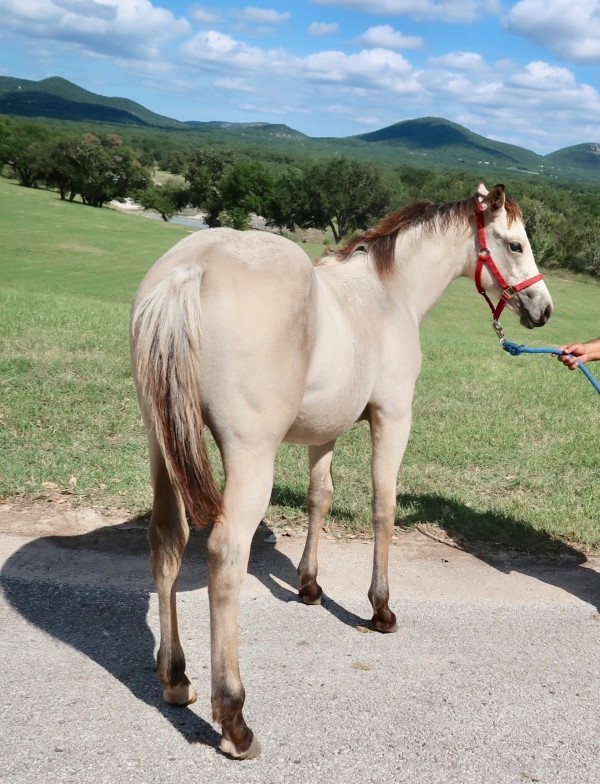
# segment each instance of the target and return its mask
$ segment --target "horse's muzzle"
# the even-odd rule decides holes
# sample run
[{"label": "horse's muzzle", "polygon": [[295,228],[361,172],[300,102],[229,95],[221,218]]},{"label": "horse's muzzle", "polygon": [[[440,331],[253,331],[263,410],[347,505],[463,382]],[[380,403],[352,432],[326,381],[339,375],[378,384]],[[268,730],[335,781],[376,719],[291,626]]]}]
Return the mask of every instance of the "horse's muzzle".
[{"label": "horse's muzzle", "polygon": [[521,325],[529,329],[544,326],[550,318],[553,311],[553,307],[551,303],[547,304],[543,310],[538,310],[536,314],[530,309],[526,307],[521,302],[520,317],[520,321]]}]

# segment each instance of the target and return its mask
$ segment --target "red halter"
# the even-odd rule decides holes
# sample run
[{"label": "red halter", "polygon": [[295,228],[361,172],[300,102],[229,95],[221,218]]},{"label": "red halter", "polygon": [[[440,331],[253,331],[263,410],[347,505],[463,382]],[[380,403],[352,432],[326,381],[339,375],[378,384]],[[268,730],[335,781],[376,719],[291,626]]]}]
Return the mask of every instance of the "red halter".
[{"label": "red halter", "polygon": [[[478,234],[480,250],[475,273],[475,282],[478,292],[483,295],[492,312],[494,322],[498,321],[500,315],[508,301],[519,292],[541,280],[544,275],[538,274],[520,283],[511,286],[506,281],[492,259],[491,253],[487,246],[485,231],[483,204],[477,199],[476,206],[476,211],[478,226]],[[496,280],[503,292],[498,303],[495,308],[481,282],[481,275],[484,264]]]}]

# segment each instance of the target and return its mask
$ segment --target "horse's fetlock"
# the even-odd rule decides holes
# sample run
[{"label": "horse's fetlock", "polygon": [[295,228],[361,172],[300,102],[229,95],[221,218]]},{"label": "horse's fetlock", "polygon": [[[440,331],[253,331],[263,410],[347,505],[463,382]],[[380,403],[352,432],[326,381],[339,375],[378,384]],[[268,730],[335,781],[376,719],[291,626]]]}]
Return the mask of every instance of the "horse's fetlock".
[{"label": "horse's fetlock", "polygon": [[213,686],[211,697],[213,720],[221,724],[225,722],[231,722],[238,713],[241,713],[245,700],[245,691],[241,683],[233,688],[224,681]]},{"label": "horse's fetlock", "polygon": [[157,671],[160,682],[165,686],[172,687],[181,684],[186,684],[190,682],[185,675],[186,664],[185,657],[182,650],[166,650],[161,644],[157,656]]}]

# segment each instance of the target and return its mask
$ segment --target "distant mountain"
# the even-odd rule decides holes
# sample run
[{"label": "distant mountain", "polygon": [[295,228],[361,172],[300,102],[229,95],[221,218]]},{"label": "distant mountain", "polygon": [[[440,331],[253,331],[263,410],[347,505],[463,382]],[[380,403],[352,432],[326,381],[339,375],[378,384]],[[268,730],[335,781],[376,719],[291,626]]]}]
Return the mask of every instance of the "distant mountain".
[{"label": "distant mountain", "polygon": [[462,126],[440,118],[427,117],[419,119],[403,121],[374,132],[363,134],[356,138],[371,144],[399,148],[423,155],[436,155],[439,161],[443,159],[446,164],[455,166],[459,163],[486,165],[493,164],[525,171],[538,172],[545,158],[521,147],[494,141],[470,131]]},{"label": "distant mountain", "polygon": [[310,138],[306,135],[283,124],[273,124],[264,122],[236,123],[220,121],[185,121],[185,126],[191,129],[200,131],[213,132],[216,130],[231,133],[238,136],[255,137],[262,137],[269,136],[284,139],[297,140]]},{"label": "distant mountain", "polygon": [[128,99],[102,96],[86,90],[60,77],[52,77],[37,82],[28,80],[0,76],[0,114],[5,114],[26,117],[46,117],[52,119],[120,125],[132,125],[167,129],[190,130],[211,133],[221,131],[239,137],[264,140],[265,138],[299,140],[308,138],[302,133],[282,124],[272,124],[264,122],[242,123],[189,121],[183,122],[157,114]]},{"label": "distant mountain", "polygon": [[276,147],[290,155],[312,160],[319,156],[338,154],[387,164],[410,163],[421,166],[455,168],[473,171],[483,178],[490,169],[499,177],[517,172],[549,178],[600,183],[600,144],[580,144],[542,156],[524,148],[492,140],[442,118],[429,117],[402,121],[373,132],[342,138],[313,138],[285,125],[262,122],[244,123],[188,121],[183,122],[154,113],[134,101],[123,98],[102,96],[86,90],[60,77],[53,77],[39,81],[0,76],[0,114],[131,127],[169,130],[201,135],[210,143],[228,139],[231,144],[244,145],[267,149]]},{"label": "distant mountain", "polygon": [[60,77],[52,77],[37,82],[9,77],[0,77],[0,113],[29,117],[45,117],[56,119],[97,122],[124,125],[135,125],[166,128],[186,128],[183,123],[154,113],[139,104],[127,99],[105,97],[88,91]]},{"label": "distant mountain", "polygon": [[597,173],[600,172],[600,144],[592,143],[587,143],[573,146],[561,149],[546,156],[546,161],[550,162],[557,170],[563,167],[570,169],[576,168]]}]

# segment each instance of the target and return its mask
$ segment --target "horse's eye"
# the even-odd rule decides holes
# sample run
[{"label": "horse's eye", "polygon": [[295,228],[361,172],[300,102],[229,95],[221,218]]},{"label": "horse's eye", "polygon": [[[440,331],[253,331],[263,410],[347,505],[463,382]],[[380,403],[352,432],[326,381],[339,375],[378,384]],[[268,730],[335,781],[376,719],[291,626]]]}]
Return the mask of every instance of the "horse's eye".
[{"label": "horse's eye", "polygon": [[510,250],[517,253],[522,253],[522,245],[518,242],[510,242],[509,245]]}]

